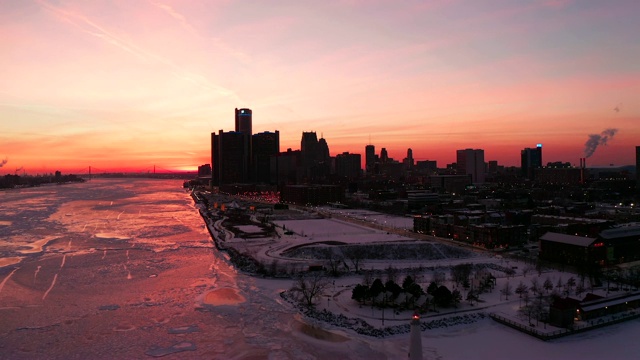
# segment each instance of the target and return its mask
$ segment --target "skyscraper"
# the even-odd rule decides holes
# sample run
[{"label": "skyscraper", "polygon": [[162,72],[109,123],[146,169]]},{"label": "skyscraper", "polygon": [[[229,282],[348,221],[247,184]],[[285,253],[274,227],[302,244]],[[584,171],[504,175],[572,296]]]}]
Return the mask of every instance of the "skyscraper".
[{"label": "skyscraper", "polygon": [[[252,163],[253,159],[252,154],[253,154],[252,135],[252,110],[247,108],[240,108],[242,109],[235,108],[235,132],[241,133],[245,135],[246,139],[245,139],[247,150],[244,161],[247,167],[247,171],[252,172],[253,167],[254,167]],[[248,174],[247,179],[250,179],[255,174]]]},{"label": "skyscraper", "polygon": [[521,168],[522,176],[529,179],[533,179],[535,175],[535,170],[533,169],[538,169],[542,167],[542,144],[537,144],[536,148],[526,148],[521,151]]},{"label": "skyscraper", "polygon": [[252,159],[252,111],[245,108],[241,109],[235,108],[235,131],[227,132],[220,130],[218,134],[212,133],[211,140],[212,184],[218,186],[224,184],[246,182],[250,179],[250,175]]},{"label": "skyscraper", "polygon": [[347,178],[351,180],[360,177],[361,169],[361,154],[351,154],[348,152],[344,152],[344,153],[336,155],[335,160],[336,175]]},{"label": "skyscraper", "polygon": [[384,164],[385,163],[389,160],[388,156],[388,152],[387,152],[386,148],[382,148],[381,150],[380,157],[380,162]]},{"label": "skyscraper", "polygon": [[457,174],[472,175],[472,183],[485,183],[485,173],[484,150],[480,149],[465,149],[463,150],[457,150]]},{"label": "skyscraper", "polygon": [[248,134],[250,137],[252,134],[252,110],[247,108],[237,109],[236,107],[235,112],[235,132],[242,132]]},{"label": "skyscraper", "polygon": [[301,142],[301,150],[303,171],[305,180],[312,182],[323,179],[329,176],[330,169],[328,144],[322,137],[319,141],[315,132],[303,132]]},{"label": "skyscraper", "polygon": [[367,175],[368,176],[372,174],[373,174],[373,172],[375,161],[375,146],[370,144],[371,145],[366,145],[365,150],[365,168]]},{"label": "skyscraper", "polygon": [[410,147],[407,151],[407,157],[403,160],[404,166],[405,164],[405,169],[410,170],[413,168],[414,164],[414,162],[412,150]]},{"label": "skyscraper", "polygon": [[252,135],[252,180],[261,183],[270,183],[271,164],[270,157],[279,155],[279,130],[274,132],[263,132]]},{"label": "skyscraper", "polygon": [[213,168],[212,179],[213,185],[218,185],[234,183],[240,183],[248,181],[249,151],[248,137],[245,133],[239,132],[225,132],[221,129],[218,134],[212,133],[212,160]]},{"label": "skyscraper", "polygon": [[330,153],[327,141],[322,137],[318,140],[318,161],[323,162],[328,164],[330,161]]}]

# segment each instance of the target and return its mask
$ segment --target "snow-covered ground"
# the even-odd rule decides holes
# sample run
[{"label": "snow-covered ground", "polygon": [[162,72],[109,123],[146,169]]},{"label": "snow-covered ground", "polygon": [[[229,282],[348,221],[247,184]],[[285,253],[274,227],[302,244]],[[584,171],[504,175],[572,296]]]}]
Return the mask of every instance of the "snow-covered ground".
[{"label": "snow-covered ground", "polygon": [[[543,341],[498,323],[486,316],[473,322],[424,330],[422,333],[423,359],[514,359],[529,360],[546,359],[550,360],[579,359],[636,359],[640,349],[640,344],[635,340],[640,329],[640,320],[634,320],[581,333],[550,341]],[[405,358],[397,354],[406,354],[409,347],[409,332],[380,338],[357,334],[353,331],[318,320],[307,320],[318,327],[354,340],[368,342],[389,359]],[[326,309],[335,314],[342,314],[348,317],[361,318],[375,327],[383,328],[381,310],[365,306],[361,307],[350,298],[350,291],[346,291],[329,301],[324,298],[316,305],[319,311]],[[487,313],[493,311],[503,312],[516,310],[519,305],[518,295],[510,296],[509,301],[501,301],[497,289],[503,281],[499,281],[495,291],[481,296],[485,301],[479,311]],[[260,279],[256,281],[262,292],[275,294],[291,286],[292,280],[280,280]],[[394,316],[387,308],[383,326],[398,326],[409,323],[409,313]],[[337,294],[355,279],[349,278],[338,278],[335,291],[331,289],[330,294]],[[421,322],[431,322],[438,319],[446,318],[446,314],[429,314],[421,318]],[[362,358],[355,354],[345,354],[345,357],[358,359]],[[556,272],[546,272],[543,277],[550,276],[554,278]],[[464,304],[458,310],[469,309]],[[517,277],[508,281],[519,281]],[[540,329],[545,326],[540,322]],[[534,276],[528,275],[528,280]]]},{"label": "snow-covered ground", "polygon": [[[491,312],[530,326],[528,318],[518,311],[526,302],[514,292],[520,282],[530,288],[533,280],[541,286],[547,278],[556,286],[559,281],[564,283],[571,277],[579,281],[577,275],[548,269],[538,273],[532,265],[487,253],[479,253],[464,249],[468,255],[458,258],[446,257],[438,259],[402,258],[379,260],[365,259],[363,269],[376,270],[373,276],[386,280],[385,269],[390,266],[401,269],[396,281],[401,283],[406,274],[417,275],[417,281],[425,290],[436,272],[446,272],[445,285],[452,290],[456,289],[466,295],[466,290],[449,280],[449,269],[454,264],[471,263],[489,267],[497,280],[493,291],[480,294],[480,302],[471,304],[464,300],[455,308],[440,309],[423,314],[421,321],[428,329],[423,331],[423,347],[425,358],[452,359],[484,358],[501,359],[519,358],[524,359],[564,359],[571,358],[594,359],[620,359],[633,358],[640,349],[632,340],[634,331],[640,328],[640,320],[634,320],[546,342],[496,322],[489,317]],[[301,219],[275,220],[281,238],[270,240],[266,251],[258,252],[265,259],[287,260],[285,250],[302,245],[309,249],[331,247],[336,244],[372,246],[377,243],[388,243],[400,246],[416,243],[428,243],[397,234],[393,229],[410,230],[413,222],[412,218],[381,214],[366,210],[314,209],[324,214],[332,214],[332,218],[318,219],[307,218]],[[408,324],[413,311],[396,311],[360,304],[351,299],[352,290],[355,285],[363,282],[362,275],[351,274],[333,279],[327,291],[316,303],[314,314],[310,314],[309,321],[335,333],[367,338],[371,337],[377,341],[388,342],[393,352],[408,349]],[[361,320],[384,334],[383,338],[359,334],[355,330]],[[285,290],[292,286],[292,280],[259,280],[263,287],[275,282],[279,290]],[[533,329],[543,332],[551,332],[560,329],[532,320]],[[512,290],[508,298],[500,292],[508,283]],[[586,290],[603,296],[612,296],[601,289]],[[508,274],[499,270],[512,269],[516,274]],[[574,293],[569,294],[577,298],[582,297]],[[285,229],[292,235],[285,235]]]}]

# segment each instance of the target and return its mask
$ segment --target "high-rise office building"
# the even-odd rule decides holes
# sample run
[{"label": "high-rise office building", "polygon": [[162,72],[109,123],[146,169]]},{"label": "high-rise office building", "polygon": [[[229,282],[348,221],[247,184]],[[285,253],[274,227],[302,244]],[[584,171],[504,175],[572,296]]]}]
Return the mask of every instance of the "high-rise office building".
[{"label": "high-rise office building", "polygon": [[403,161],[405,168],[405,169],[410,170],[413,168],[414,164],[414,162],[412,150],[410,147],[407,151],[407,156]]},{"label": "high-rise office building", "polygon": [[486,166],[484,160],[484,150],[480,149],[466,149],[462,150],[457,150],[457,174],[471,175],[473,183],[484,183],[485,181]]},{"label": "high-rise office building", "polygon": [[537,144],[536,148],[526,148],[521,151],[521,168],[522,176],[529,179],[533,179],[535,175],[535,169],[538,169],[542,167],[542,144]]},{"label": "high-rise office building", "polygon": [[270,157],[279,155],[279,130],[274,132],[267,132],[257,133],[252,135],[252,173],[253,181],[261,183],[269,183],[271,179],[271,164]]},{"label": "high-rise office building", "polygon": [[370,144],[371,145],[366,145],[365,150],[365,168],[367,175],[369,175],[373,174],[373,171],[375,163],[375,146]]},{"label": "high-rise office building", "polygon": [[301,142],[301,150],[303,171],[305,180],[312,182],[324,179],[329,176],[330,168],[329,148],[326,142],[322,137],[319,141],[315,132],[303,132]]},{"label": "high-rise office building", "polygon": [[344,152],[344,153],[336,155],[335,160],[336,175],[350,179],[355,179],[360,177],[361,171],[361,154],[351,154],[348,152]]},{"label": "high-rise office building", "polygon": [[320,162],[327,163],[327,165],[330,161],[330,154],[328,144],[326,140],[322,137],[318,140],[318,161]]},{"label": "high-rise office building", "polygon": [[389,159],[387,150],[385,149],[387,148],[383,148],[381,149],[380,158],[380,162],[384,164],[388,162]]},{"label": "high-rise office building", "polygon": [[319,149],[317,136],[315,132],[303,132],[301,142],[301,151],[303,159],[303,166],[312,166],[319,158]]},{"label": "high-rise office building", "polygon": [[249,151],[248,137],[245,133],[239,132],[225,132],[221,129],[218,134],[212,133],[212,156],[213,170],[212,179],[213,185],[218,185],[234,183],[242,183],[248,181]]},{"label": "high-rise office building", "polygon": [[246,136],[247,148],[246,158],[244,161],[247,165],[247,167],[251,173],[248,175],[248,179],[251,179],[254,175],[252,169],[255,167],[252,163],[253,159],[252,155],[253,151],[252,139],[252,110],[247,108],[240,108],[242,109],[235,108],[235,132],[242,133]]},{"label": "high-rise office building", "polygon": [[236,107],[235,112],[235,132],[242,132],[248,134],[250,137],[252,134],[252,110],[247,108],[237,109]]}]

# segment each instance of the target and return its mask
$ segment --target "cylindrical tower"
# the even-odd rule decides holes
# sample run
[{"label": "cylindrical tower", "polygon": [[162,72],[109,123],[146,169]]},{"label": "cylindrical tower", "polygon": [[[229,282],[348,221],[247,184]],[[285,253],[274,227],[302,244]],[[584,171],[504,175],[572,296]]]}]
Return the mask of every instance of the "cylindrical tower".
[{"label": "cylindrical tower", "polygon": [[410,336],[409,359],[412,360],[423,360],[422,353],[421,330],[420,327],[420,317],[418,313],[414,313],[410,325],[411,325]]},{"label": "cylindrical tower", "polygon": [[235,112],[235,132],[241,132],[245,133],[250,136],[252,135],[252,110],[247,108],[237,109],[236,107]]}]

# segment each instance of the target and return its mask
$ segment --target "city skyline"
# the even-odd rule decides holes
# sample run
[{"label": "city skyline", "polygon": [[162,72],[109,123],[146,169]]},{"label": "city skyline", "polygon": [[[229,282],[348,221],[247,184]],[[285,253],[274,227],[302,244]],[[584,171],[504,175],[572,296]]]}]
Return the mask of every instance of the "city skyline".
[{"label": "city skyline", "polygon": [[[508,166],[520,166],[520,150],[544,144],[544,162],[565,161],[576,164],[585,156],[589,165],[634,165],[636,145],[640,144],[640,106],[637,101],[640,85],[640,45],[634,39],[640,28],[633,16],[640,12],[640,2],[619,0],[615,5],[594,1],[544,0],[523,3],[454,1],[376,2],[342,1],[327,3],[285,1],[274,4],[235,2],[157,1],[139,2],[10,1],[0,4],[0,42],[3,85],[0,89],[0,116],[4,121],[0,137],[0,175],[22,170],[30,174],[56,171],[71,172],[87,168],[135,170],[158,168],[170,170],[196,170],[198,166],[210,162],[210,133],[233,128],[233,108],[253,109],[253,132],[280,131],[280,151],[300,148],[300,133],[316,132],[327,140],[332,157],[347,152],[364,155],[367,144],[387,149],[389,156],[401,161],[411,147],[415,160],[437,160],[440,167],[455,162],[457,149],[483,148],[486,158]],[[602,145],[587,157],[589,143]]]}]

